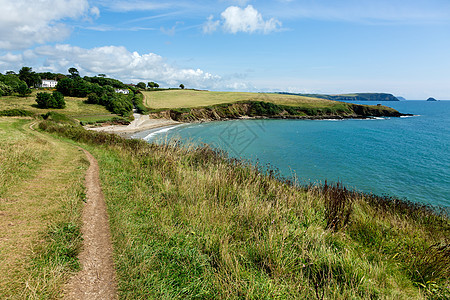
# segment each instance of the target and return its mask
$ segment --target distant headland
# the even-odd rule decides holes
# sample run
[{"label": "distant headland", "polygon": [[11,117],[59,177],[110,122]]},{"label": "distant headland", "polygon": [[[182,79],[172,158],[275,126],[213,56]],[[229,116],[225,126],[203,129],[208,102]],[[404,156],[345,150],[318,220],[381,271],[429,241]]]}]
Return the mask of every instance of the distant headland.
[{"label": "distant headland", "polygon": [[435,99],[436,98],[431,97],[426,100],[427,101],[439,101]]},{"label": "distant headland", "polygon": [[308,97],[312,97],[330,100],[337,101],[400,101],[398,97],[388,93],[363,93],[341,94],[332,95],[322,94],[300,94],[296,93],[280,92],[279,94],[299,95]]}]

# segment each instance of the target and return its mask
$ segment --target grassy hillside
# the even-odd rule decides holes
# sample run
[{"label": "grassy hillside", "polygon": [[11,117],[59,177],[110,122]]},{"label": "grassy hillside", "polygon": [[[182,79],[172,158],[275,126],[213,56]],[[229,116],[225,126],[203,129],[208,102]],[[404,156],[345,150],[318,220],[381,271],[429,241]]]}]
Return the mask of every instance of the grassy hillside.
[{"label": "grassy hillside", "polygon": [[299,105],[297,104],[311,105],[323,107],[332,106],[334,102],[323,99],[289,95],[257,93],[231,92],[215,92],[207,91],[185,90],[167,90],[165,91],[147,91],[141,92],[145,95],[144,104],[148,107],[154,109],[159,109],[164,108],[168,109],[175,108],[191,108],[195,107],[216,105],[217,104],[232,103],[240,101],[260,101],[269,102],[282,105]]},{"label": "grassy hillside", "polygon": [[120,298],[125,299],[274,299],[448,299],[450,295],[449,285],[450,271],[450,223],[447,217],[437,215],[428,208],[399,200],[354,193],[339,186],[322,186],[298,187],[289,182],[277,179],[272,172],[263,174],[250,165],[239,161],[227,159],[224,155],[203,147],[183,148],[173,145],[156,146],[103,133],[88,132],[81,128],[45,121],[40,127],[83,144],[95,155],[100,164],[102,182],[109,212],[119,284]]},{"label": "grassy hillside", "polygon": [[83,154],[74,146],[53,138],[46,134],[39,133],[30,129],[33,120],[28,118],[10,118],[0,117],[0,299],[53,299],[61,296],[61,287],[69,274],[78,268],[77,254],[81,244],[80,227],[80,210],[84,192],[83,183],[84,175],[87,165]]},{"label": "grassy hillside", "polygon": [[240,93],[199,91],[188,90],[170,90],[164,91],[144,92],[146,106],[150,107],[150,116],[169,118],[184,122],[232,119],[243,117],[293,118],[309,118],[313,119],[326,118],[359,118],[373,116],[380,116],[397,117],[402,114],[391,108],[383,106],[358,105],[309,97],[291,95],[275,94]]},{"label": "grassy hillside", "polygon": [[[244,162],[232,159],[207,147],[182,148],[178,145],[152,145],[136,140],[126,140],[115,135],[86,131],[69,117],[50,113],[49,118],[39,124],[40,132],[30,130],[31,118],[0,118],[0,298],[58,298],[70,273],[78,269],[77,255],[80,248],[80,209],[84,197],[83,178],[88,163],[73,143],[88,149],[97,159],[100,165],[102,187],[107,202],[121,299],[381,299],[450,299],[450,222],[447,215],[441,215],[428,207],[399,200],[356,193],[337,185],[299,186],[279,178],[271,171],[264,173]],[[66,113],[72,116],[95,116],[97,107],[68,101]],[[40,114],[45,111],[34,108],[31,101],[23,104],[7,97],[0,99],[0,111],[12,108],[27,108]],[[270,110],[284,106],[263,101],[253,101],[259,109]],[[240,103],[216,104],[220,109],[234,107]],[[299,108],[285,103],[286,110]]]},{"label": "grassy hillside", "polygon": [[17,109],[29,111],[35,114],[44,114],[48,112],[58,112],[74,118],[80,121],[86,122],[107,121],[118,117],[118,116],[109,112],[104,106],[85,103],[86,98],[65,97],[66,105],[66,109],[41,109],[37,107],[36,98],[37,91],[34,91],[29,97],[7,96],[0,97],[0,112],[8,110]]}]

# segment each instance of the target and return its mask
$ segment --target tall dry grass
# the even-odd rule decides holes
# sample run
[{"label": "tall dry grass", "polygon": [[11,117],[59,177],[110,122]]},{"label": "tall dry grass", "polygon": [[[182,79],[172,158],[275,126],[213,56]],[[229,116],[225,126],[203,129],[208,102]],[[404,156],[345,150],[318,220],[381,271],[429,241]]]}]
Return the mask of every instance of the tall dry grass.
[{"label": "tall dry grass", "polygon": [[47,122],[41,124],[41,128],[87,144],[100,162],[102,180],[109,211],[121,297],[125,299],[146,298],[214,298],[224,299],[259,298],[338,299],[418,299],[427,298],[444,299],[449,296],[448,241],[450,231],[449,218],[431,208],[399,200],[347,191],[341,184],[331,185],[300,187],[239,160],[229,159],[224,154],[207,147],[182,147],[176,142],[158,146],[102,133],[92,133],[76,127]]}]

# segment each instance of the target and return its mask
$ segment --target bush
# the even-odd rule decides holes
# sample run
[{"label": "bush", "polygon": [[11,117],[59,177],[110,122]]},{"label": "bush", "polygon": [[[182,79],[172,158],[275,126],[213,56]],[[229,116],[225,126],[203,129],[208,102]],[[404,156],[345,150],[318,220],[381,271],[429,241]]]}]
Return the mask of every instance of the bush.
[{"label": "bush", "polygon": [[55,91],[52,93],[52,97],[54,98],[56,105],[57,106],[53,108],[61,108],[59,109],[65,108],[66,105],[63,94],[57,91]]},{"label": "bush", "polygon": [[38,93],[36,97],[36,101],[38,105],[39,108],[54,108],[61,109],[65,107],[65,104],[64,97],[60,92],[56,91],[51,94],[42,92]]},{"label": "bush", "polygon": [[31,94],[32,91],[28,87],[26,83],[25,82],[21,82],[19,86],[18,87],[18,92],[20,96],[24,96],[24,97],[30,94]]},{"label": "bush", "polygon": [[0,82],[0,97],[3,96],[8,96],[12,94],[13,92],[13,88],[8,85],[7,85],[2,82]]},{"label": "bush", "polygon": [[51,120],[58,123],[62,124],[77,125],[78,123],[75,119],[68,117],[65,115],[60,113],[54,112],[48,112],[45,114],[41,115],[44,120]]},{"label": "bush", "polygon": [[34,113],[31,112],[26,110],[20,109],[9,109],[11,110],[6,110],[0,111],[0,116],[9,116],[9,117],[13,116],[26,117],[30,117],[34,116]]},{"label": "bush", "polygon": [[253,101],[249,104],[251,104],[251,115],[270,116],[274,116],[282,112],[283,108],[281,106],[271,103],[267,102],[263,102]]},{"label": "bush", "polygon": [[135,95],[133,98],[133,103],[138,113],[142,114],[146,114],[148,113],[148,109],[144,106],[143,101],[143,96],[140,92],[139,94],[135,94]]}]

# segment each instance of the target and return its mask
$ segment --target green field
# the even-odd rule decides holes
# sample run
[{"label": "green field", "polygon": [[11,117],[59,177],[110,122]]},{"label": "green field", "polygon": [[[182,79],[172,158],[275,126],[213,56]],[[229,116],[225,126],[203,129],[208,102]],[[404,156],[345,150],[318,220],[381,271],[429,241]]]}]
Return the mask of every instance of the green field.
[{"label": "green field", "polygon": [[263,174],[244,162],[230,161],[206,147],[181,148],[173,145],[150,145],[142,141],[128,140],[102,133],[87,132],[82,129],[59,125],[47,121],[41,124],[42,129],[75,139],[95,155],[100,164],[102,185],[108,206],[118,279],[119,299],[427,299],[448,299],[450,292],[448,288],[450,273],[450,246],[446,243],[450,230],[448,218],[435,216],[432,211],[397,200],[353,193],[338,187],[297,187],[279,180],[270,174]]},{"label": "green field", "polygon": [[[299,186],[279,179],[270,172],[265,173],[243,161],[231,160],[207,147],[149,144],[143,141],[124,139],[116,135],[87,131],[69,116],[88,119],[108,115],[100,107],[83,103],[81,99],[66,98],[67,108],[59,111],[70,116],[52,114],[45,122],[30,118],[0,117],[0,299],[56,299],[61,297],[64,282],[79,268],[77,256],[81,246],[80,215],[85,194],[83,185],[87,162],[78,145],[90,151],[99,161],[103,191],[109,215],[120,299],[450,299],[450,223],[447,215],[440,215],[430,208],[394,199],[351,192],[339,186]],[[161,99],[187,105],[182,95],[191,95],[195,106],[208,103],[208,94],[229,101],[239,94],[243,97],[266,97],[285,105],[302,97],[279,95],[182,91],[161,92]],[[47,112],[33,106],[34,98],[2,97],[0,101],[0,111],[8,109],[26,109],[39,114]],[[337,102],[307,98],[300,101],[305,105],[326,105]],[[37,132],[29,127],[35,122],[42,122],[35,125]],[[172,100],[172,95],[178,95],[178,101]]]},{"label": "green field", "polygon": [[42,109],[37,107],[35,99],[37,91],[34,91],[29,97],[9,96],[0,97],[0,111],[4,110],[19,109],[27,110],[36,114],[44,114],[48,112],[58,112],[74,118],[80,121],[94,122],[100,120],[108,120],[118,116],[110,113],[104,106],[85,103],[86,98],[65,97],[66,104],[66,108],[62,109]]},{"label": "green field", "polygon": [[12,118],[0,117],[0,299],[55,299],[61,296],[62,286],[70,274],[78,268],[77,255],[81,245],[80,224],[81,206],[84,192],[83,181],[87,163],[83,153],[78,150],[75,146],[30,129],[33,121],[28,118]]},{"label": "green field", "polygon": [[153,109],[160,109],[165,108],[169,109],[176,108],[190,108],[204,106],[209,106],[219,104],[230,103],[247,100],[270,102],[275,104],[295,106],[300,105],[309,105],[317,107],[326,107],[335,105],[337,102],[322,99],[307,97],[291,95],[260,93],[230,92],[216,92],[208,91],[186,90],[168,90],[166,91],[147,91],[141,92],[145,95],[144,105]]}]

